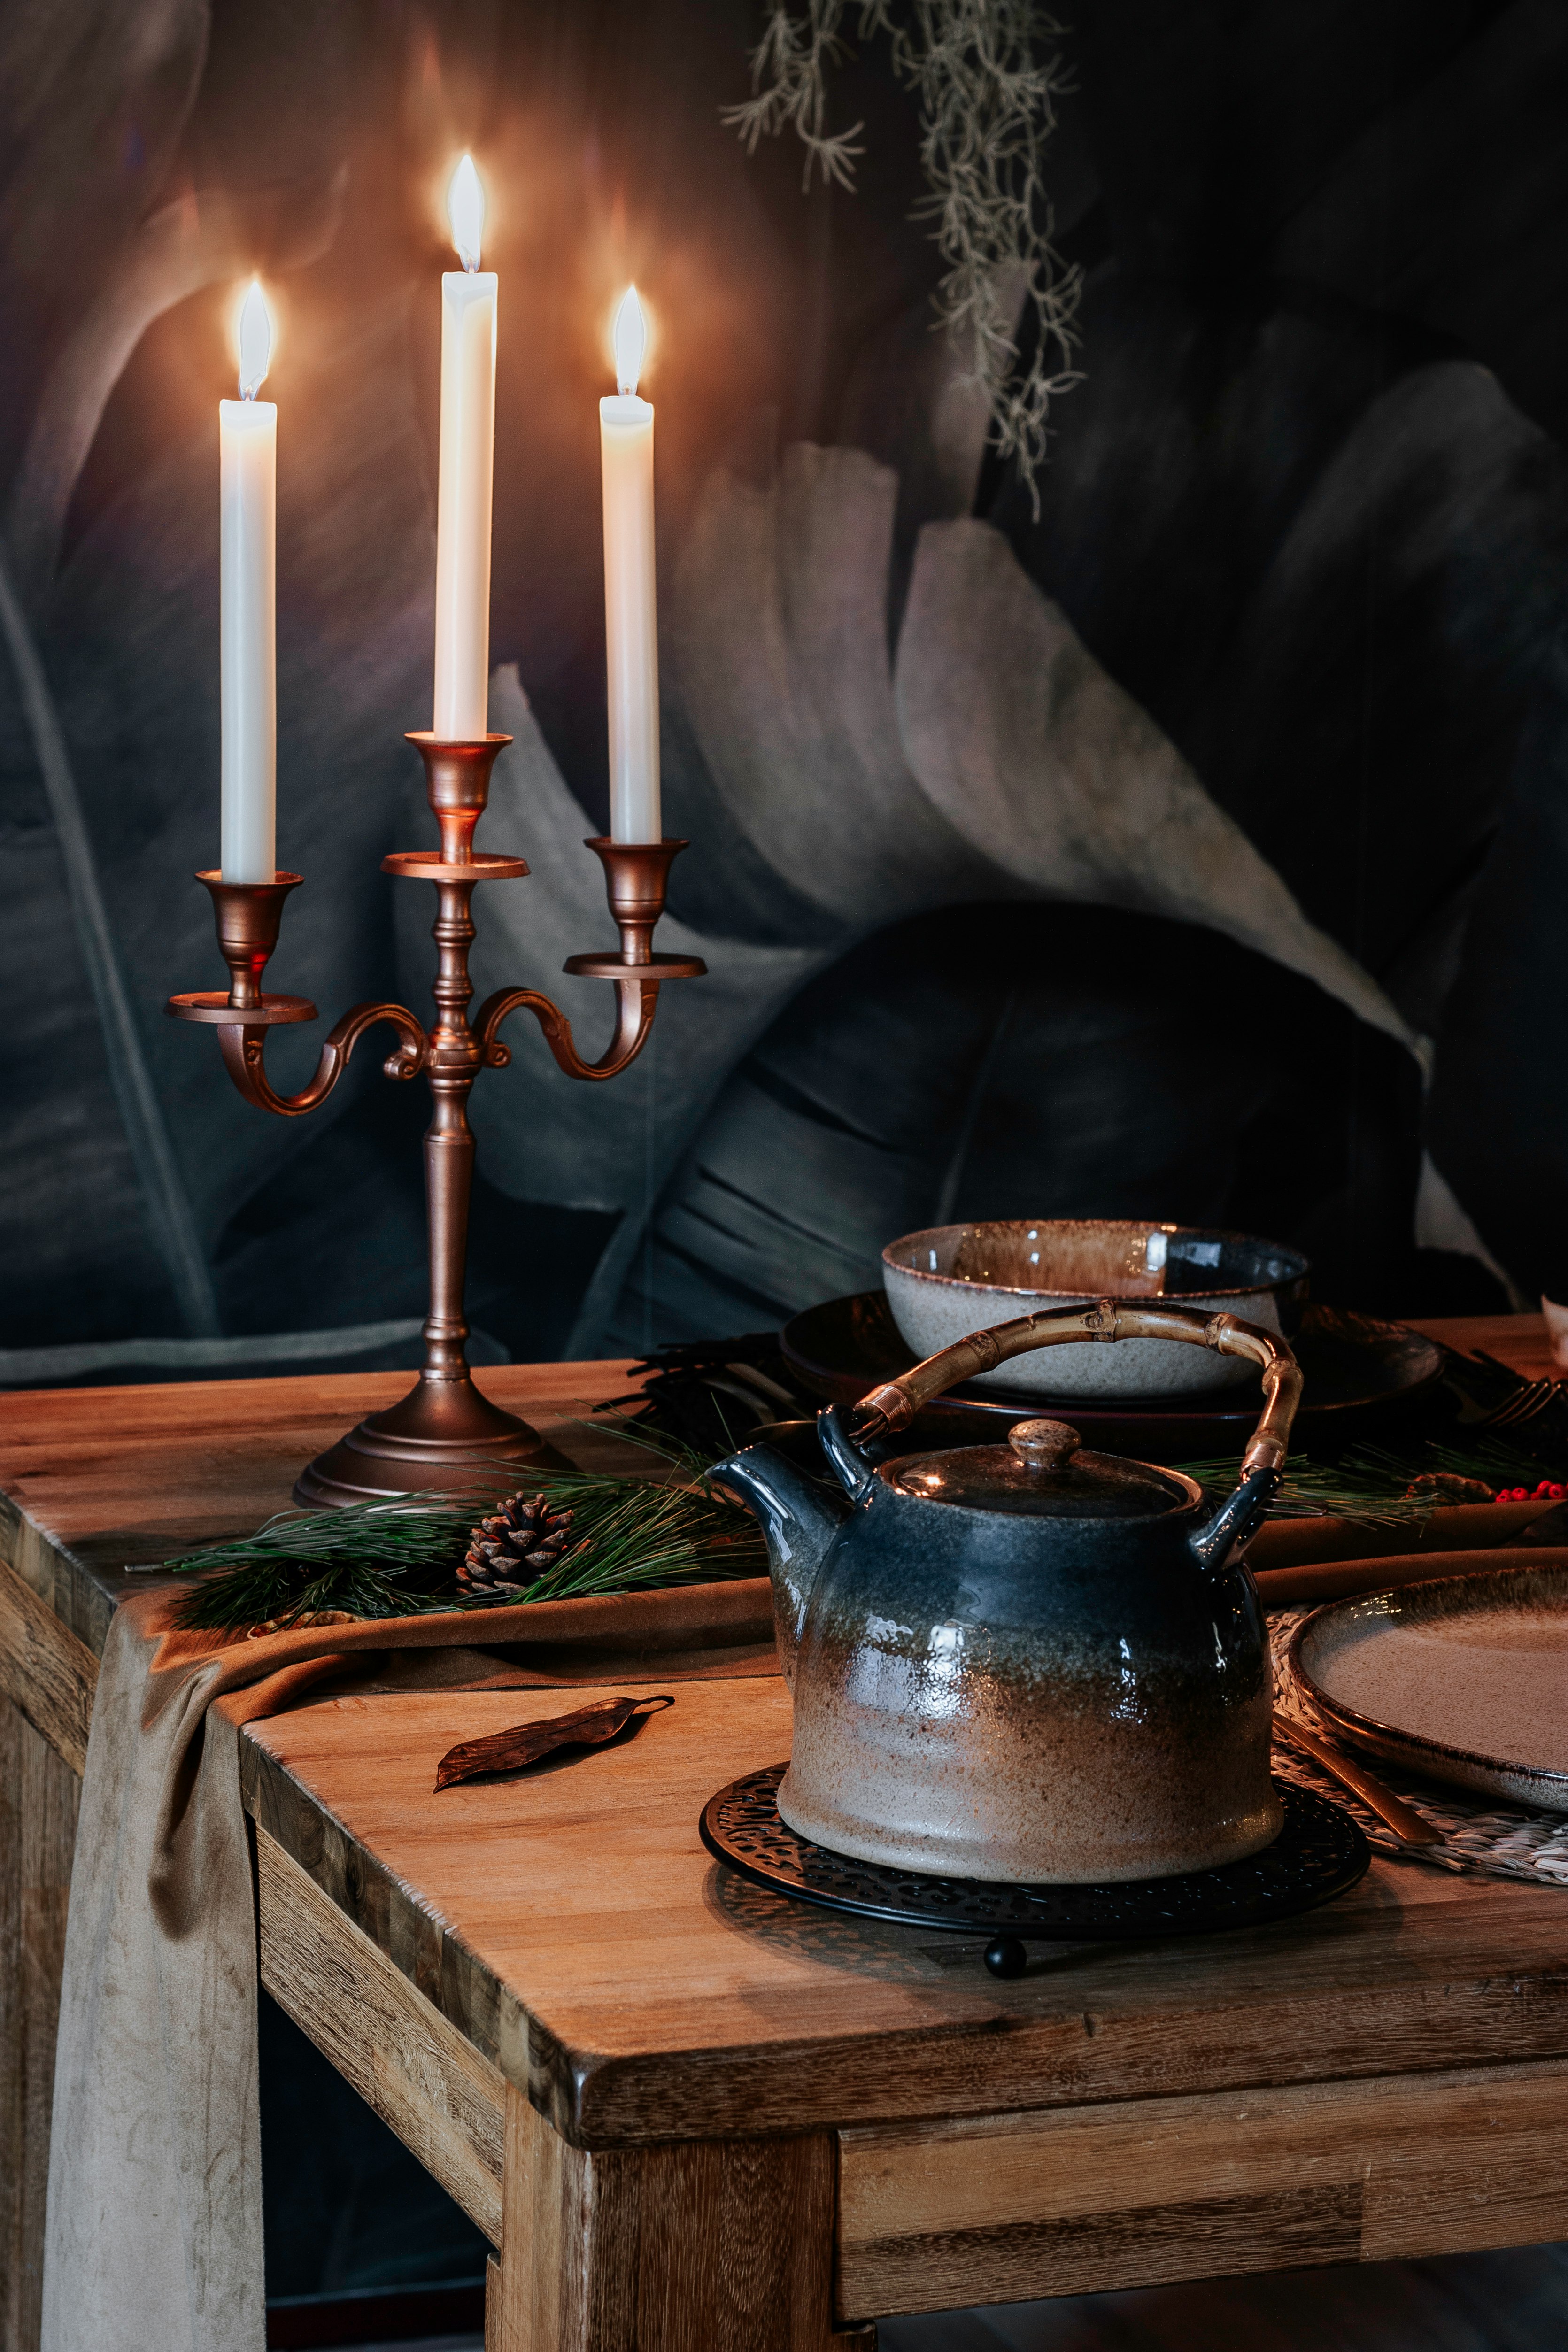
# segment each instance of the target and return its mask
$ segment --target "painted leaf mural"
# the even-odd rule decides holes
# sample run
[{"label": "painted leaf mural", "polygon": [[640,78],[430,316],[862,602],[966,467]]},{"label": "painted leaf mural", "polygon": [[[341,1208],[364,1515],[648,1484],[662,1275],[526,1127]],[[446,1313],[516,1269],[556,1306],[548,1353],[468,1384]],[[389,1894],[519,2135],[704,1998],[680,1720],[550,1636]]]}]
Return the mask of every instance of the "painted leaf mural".
[{"label": "painted leaf mural", "polygon": [[75,9],[69,76],[29,15],[0,31],[0,299],[12,332],[0,418],[10,632],[0,677],[8,1102],[0,1194],[12,1349],[159,1343],[243,1353],[264,1335],[337,1330],[405,1357],[422,1303],[417,1089],[389,1089],[370,1059],[319,1120],[285,1128],[252,1115],[160,1006],[169,989],[216,978],[205,902],[186,880],[216,834],[214,431],[229,274],[259,266],[279,294],[283,854],[304,870],[276,974],[332,1012],[374,989],[426,990],[428,909],[375,871],[427,824],[401,731],[427,715],[435,280],[444,258],[422,192],[460,142],[482,149],[496,183],[503,310],[492,715],[513,734],[488,829],[531,858],[533,881],[481,894],[480,981],[558,985],[585,1035],[608,1013],[559,961],[607,934],[598,869],[579,844],[604,818],[595,425],[602,301],[633,274],[656,305],[667,805],[689,836],[666,929],[710,961],[710,982],[668,992],[651,1058],[616,1089],[570,1089],[520,1028],[512,1070],[480,1087],[474,1307],[494,1352],[552,1352],[756,1319],[874,1273],[876,1242],[916,1217],[1021,1202],[1191,1202],[1310,1243],[1330,1290],[1403,1307],[1497,1300],[1479,1247],[1525,1293],[1568,1283],[1552,1207],[1564,1155],[1552,1037],[1532,1016],[1553,971],[1563,526],[1563,163],[1519,127],[1551,116],[1568,68],[1552,12],[1514,4],[1466,22],[1406,11],[1395,31],[1342,11],[1307,48],[1283,16],[1237,28],[1117,0],[1068,39],[1076,81],[1048,150],[1063,264],[1082,269],[1083,382],[1056,402],[1038,509],[985,447],[986,414],[929,315],[939,261],[910,211],[921,188],[913,121],[875,40],[843,66],[833,100],[869,126],[858,191],[799,193],[797,163],[775,146],[747,159],[719,119],[743,87],[744,11],[683,0],[678,26],[529,5],[365,22],[323,7]]}]

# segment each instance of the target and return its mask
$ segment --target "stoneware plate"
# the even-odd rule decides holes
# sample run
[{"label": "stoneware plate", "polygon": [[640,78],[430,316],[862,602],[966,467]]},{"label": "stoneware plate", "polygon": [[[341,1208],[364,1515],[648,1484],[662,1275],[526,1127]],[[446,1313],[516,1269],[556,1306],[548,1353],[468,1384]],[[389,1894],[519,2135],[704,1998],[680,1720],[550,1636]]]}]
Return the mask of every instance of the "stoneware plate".
[{"label": "stoneware plate", "polygon": [[[1290,1338],[1296,1329],[1310,1272],[1306,1258],[1279,1244],[1235,1233],[1135,1220],[1002,1220],[942,1226],[906,1234],[882,1251],[885,1289],[895,1324],[920,1360],[973,1331],[1047,1307],[1088,1303],[1100,1297],[1161,1301],[1231,1314]],[[1139,1396],[1152,1400],[1253,1383],[1251,1364],[1178,1342],[1142,1337],[1113,1347],[1084,1341],[1015,1359],[996,1372],[977,1375],[975,1386],[1058,1399]]]},{"label": "stoneware plate", "polygon": [[[901,1451],[967,1443],[995,1443],[1015,1421],[1056,1405],[1089,1446],[1156,1462],[1178,1462],[1239,1453],[1258,1419],[1259,1391],[1255,1379],[1250,1385],[1173,1399],[1052,1398],[973,1386],[952,1391],[924,1410]],[[1292,1343],[1305,1373],[1303,1402],[1295,1422],[1296,1442],[1306,1452],[1382,1433],[1392,1414],[1417,1403],[1439,1379],[1444,1357],[1436,1343],[1405,1327],[1308,1304]],[[917,1360],[897,1328],[883,1294],[868,1292],[825,1303],[791,1319],[780,1336],[783,1353],[802,1385],[826,1402],[854,1402],[878,1383],[910,1370]]]},{"label": "stoneware plate", "polygon": [[1531,1808],[1568,1814],[1568,1567],[1495,1570],[1424,1582],[1325,1606],[1303,1622],[1292,1644],[1292,1660],[1302,1685],[1326,1718],[1358,1745],[1419,1772]]}]

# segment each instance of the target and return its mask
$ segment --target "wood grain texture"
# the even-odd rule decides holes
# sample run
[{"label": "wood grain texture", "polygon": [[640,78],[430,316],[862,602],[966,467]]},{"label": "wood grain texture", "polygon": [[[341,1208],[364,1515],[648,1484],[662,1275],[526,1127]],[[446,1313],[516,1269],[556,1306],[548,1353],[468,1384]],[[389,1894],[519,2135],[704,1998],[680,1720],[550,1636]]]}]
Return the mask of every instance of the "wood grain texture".
[{"label": "wood grain texture", "polygon": [[957,2125],[851,2130],[840,2135],[838,2304],[846,2314],[910,2312],[970,2301],[1016,2300],[1350,2260],[1381,2261],[1548,2240],[1568,2232],[1568,2174],[1561,2159],[1568,2120],[1568,2065],[1559,2063],[1301,2086],[1288,2090],[1150,2100]]},{"label": "wood grain texture", "polygon": [[[144,1580],[125,1570],[255,1525],[287,1505],[300,1468],[368,1412],[393,1402],[410,1385],[408,1373],[375,1373],[0,1393],[0,1554],[94,1654],[100,1653],[118,1600]],[[597,1404],[637,1387],[630,1364],[622,1359],[574,1363],[486,1367],[479,1384],[500,1404],[525,1414],[562,1451],[585,1466],[647,1467],[606,1430],[583,1425]],[[1449,1319],[1418,1326],[1459,1349],[1483,1347],[1529,1377],[1552,1370],[1541,1316]]]},{"label": "wood grain texture", "polygon": [[595,2155],[566,2145],[517,2089],[508,2093],[505,2208],[497,2352],[833,2352],[857,2341],[834,2331],[831,2310],[835,2150],[829,2137],[676,2145]]},{"label": "wood grain texture", "polygon": [[43,2227],[48,2159],[55,2047],[69,1879],[79,1788],[77,1775],[9,1699],[0,1696],[0,2352],[36,2352],[40,2324]]},{"label": "wood grain texture", "polygon": [[570,2140],[598,2148],[689,2137],[803,2131],[882,2118],[964,2115],[1568,2055],[1568,1896],[1379,1859],[1362,1885],[1323,1910],[1249,1932],[1127,1946],[1039,1946],[1024,1979],[1002,1984],[980,1967],[981,1942],[837,1917],[752,1887],[707,1856],[697,1827],[706,1798],[736,1775],[788,1754],[791,1708],[780,1681],[688,1684],[627,1742],[510,1780],[432,1792],[433,1762],[455,1739],[560,1709],[552,1691],[344,1696],[247,1728],[241,1764],[258,1819]]},{"label": "wood grain texture", "polygon": [[83,1769],[99,1664],[94,1653],[67,1628],[54,1612],[4,1560],[0,1560],[0,1689],[79,1777]]},{"label": "wood grain texture", "polygon": [[502,2276],[500,2263],[496,2256],[492,2255],[487,2259],[484,2341],[484,2352],[500,2352],[503,2319],[502,2304]]},{"label": "wood grain texture", "polygon": [[[395,1372],[0,1393],[0,1554],[94,1654],[100,1653],[118,1601],[148,1580],[125,1570],[255,1526],[288,1504],[300,1469],[367,1412],[393,1402],[410,1387],[413,1374]],[[584,1465],[646,1470],[648,1461],[605,1428],[581,1425],[595,1405],[637,1386],[626,1361],[608,1360],[566,1365],[510,1365],[484,1369],[479,1384],[500,1405],[523,1412],[563,1453]]]},{"label": "wood grain texture", "polygon": [[495,2245],[500,2243],[504,2084],[496,2071],[259,1827],[256,1833],[261,1981],[292,2019]]},{"label": "wood grain texture", "polygon": [[1528,1380],[1560,1377],[1560,1369],[1553,1361],[1543,1316],[1531,1314],[1419,1319],[1409,1326],[1462,1354],[1487,1353]]},{"label": "wood grain texture", "polygon": [[[126,1562],[146,1563],[257,1524],[288,1504],[298,1470],[365,1413],[393,1402],[410,1385],[408,1373],[376,1373],[0,1393],[0,1554],[96,1654],[119,1600],[143,1580],[126,1575]],[[637,1387],[628,1361],[607,1360],[485,1368],[479,1384],[498,1403],[523,1413],[562,1451],[585,1466],[647,1467],[608,1432],[581,1425],[596,1404]],[[1482,1347],[1529,1378],[1553,1370],[1541,1316],[1454,1318],[1417,1326],[1461,1350]]]}]

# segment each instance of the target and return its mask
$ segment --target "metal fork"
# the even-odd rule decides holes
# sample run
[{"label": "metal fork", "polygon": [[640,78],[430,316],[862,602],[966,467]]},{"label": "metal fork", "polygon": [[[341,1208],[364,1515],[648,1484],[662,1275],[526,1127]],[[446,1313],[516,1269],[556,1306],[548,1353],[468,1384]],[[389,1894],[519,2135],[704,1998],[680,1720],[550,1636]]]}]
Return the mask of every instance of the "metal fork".
[{"label": "metal fork", "polygon": [[1479,1425],[1494,1430],[1519,1426],[1534,1419],[1560,1395],[1563,1383],[1555,1379],[1542,1378],[1522,1385],[1486,1415]]}]

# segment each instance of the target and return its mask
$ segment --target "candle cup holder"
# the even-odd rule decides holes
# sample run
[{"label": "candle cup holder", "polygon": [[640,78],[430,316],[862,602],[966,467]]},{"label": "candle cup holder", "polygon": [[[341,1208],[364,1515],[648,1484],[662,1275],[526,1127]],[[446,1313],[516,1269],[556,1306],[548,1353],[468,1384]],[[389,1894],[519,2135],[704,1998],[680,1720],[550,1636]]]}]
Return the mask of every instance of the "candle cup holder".
[{"label": "candle cup holder", "polygon": [[198,876],[213,897],[220,948],[230,972],[230,990],[174,995],[165,1008],[174,1018],[216,1026],[228,1074],[247,1102],[280,1117],[305,1116],[328,1097],[362,1035],[379,1023],[395,1029],[400,1041],[383,1065],[386,1076],[404,1082],[426,1073],[434,1112],[425,1142],[430,1288],[424,1367],[413,1390],[395,1406],[368,1417],[304,1470],[293,1489],[297,1502],[315,1507],[369,1501],[504,1479],[561,1460],[530,1424],[493,1404],[475,1385],[467,1361],[464,1298],[468,1222],[475,1152],[467,1099],[481,1069],[506,1067],[511,1053],[497,1033],[514,1011],[532,1013],[559,1066],[574,1080],[605,1081],[628,1067],[647,1040],[663,982],[704,974],[701,960],[655,954],[650,940],[665,902],[668,868],[685,841],[637,845],[595,838],[621,951],[572,956],[566,972],[613,981],[617,1003],[615,1035],[596,1062],[578,1054],[567,1017],[541,992],[520,988],[497,991],[469,1021],[473,890],[479,881],[521,879],[530,872],[523,859],[475,850],[472,840],[505,734],[457,743],[421,731],[407,738],[420,752],[440,837],[437,849],[388,855],[383,871],[433,883],[437,889],[435,1015],[428,1028],[405,1007],[368,1002],[348,1011],[326,1038],[313,1078],[296,1095],[278,1095],[263,1068],[268,1028],[317,1018],[310,1000],[264,992],[264,970],[278,942],[284,902],[303,877],[281,872],[266,883],[230,883],[213,872]]}]

